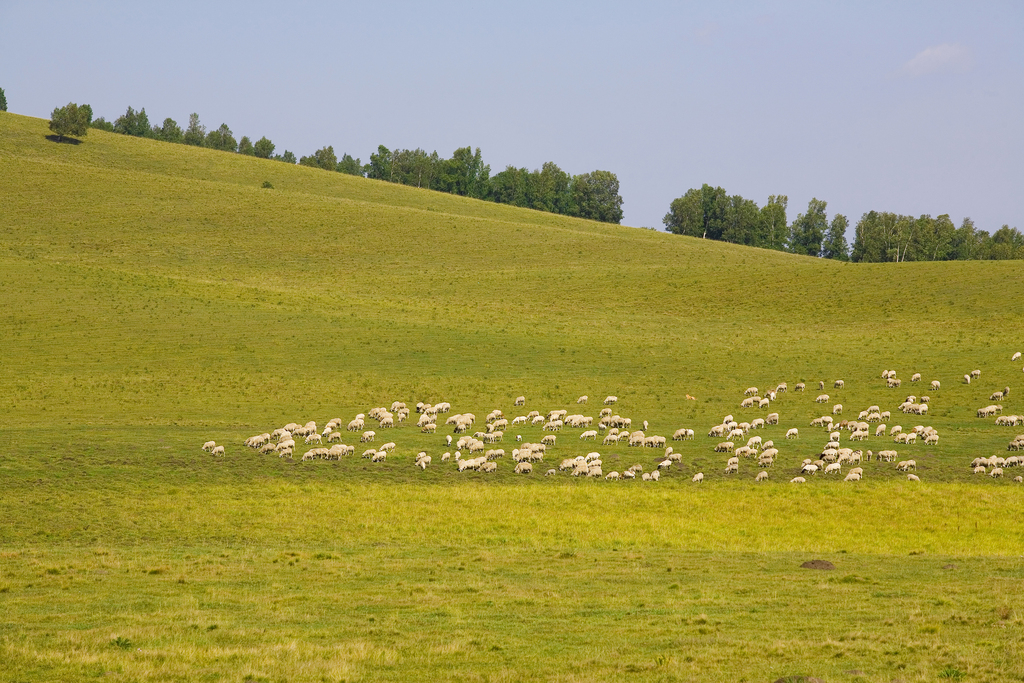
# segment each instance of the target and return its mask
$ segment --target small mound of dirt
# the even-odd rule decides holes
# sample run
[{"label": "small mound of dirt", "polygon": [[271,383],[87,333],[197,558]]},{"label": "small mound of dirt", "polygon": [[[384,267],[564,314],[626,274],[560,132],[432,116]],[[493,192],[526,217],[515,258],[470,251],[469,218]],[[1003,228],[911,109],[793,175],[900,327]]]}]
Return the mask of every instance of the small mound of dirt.
[{"label": "small mound of dirt", "polygon": [[[812,560],[804,562],[801,566],[801,568],[820,570],[833,570],[836,568],[834,564],[826,560]],[[805,679],[809,681],[813,679]]]},{"label": "small mound of dirt", "polygon": [[815,677],[796,675],[798,676],[789,676],[780,678],[772,683],[826,683],[823,679]]},{"label": "small mound of dirt", "polygon": [[958,567],[954,564],[947,564],[942,567],[942,569],[947,570],[952,570],[957,568]]}]

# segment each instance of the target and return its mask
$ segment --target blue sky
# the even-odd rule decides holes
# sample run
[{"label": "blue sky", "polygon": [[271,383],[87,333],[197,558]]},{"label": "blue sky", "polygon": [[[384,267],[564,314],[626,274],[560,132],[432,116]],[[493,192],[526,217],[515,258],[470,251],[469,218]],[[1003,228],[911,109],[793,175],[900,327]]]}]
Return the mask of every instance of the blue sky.
[{"label": "blue sky", "polygon": [[1024,2],[864,2],[853,5],[822,2],[645,3],[575,2],[191,2],[167,3],[0,1],[0,82],[13,112],[46,118],[54,107],[72,101],[91,104],[97,114],[113,120],[129,106],[146,108],[152,122],[171,117],[184,125],[193,111],[209,129],[226,122],[237,136],[266,137],[302,156],[328,144],[366,160],[375,147],[436,149],[444,157],[460,146],[480,147],[494,174],[509,164],[537,168],[550,159],[572,174],[604,168],[619,175],[627,225],[659,227],[672,199],[706,182],[764,204],[769,194],[788,194],[791,221],[815,196],[855,222],[868,209],[972,218],[990,233],[1005,223],[1024,229]]}]

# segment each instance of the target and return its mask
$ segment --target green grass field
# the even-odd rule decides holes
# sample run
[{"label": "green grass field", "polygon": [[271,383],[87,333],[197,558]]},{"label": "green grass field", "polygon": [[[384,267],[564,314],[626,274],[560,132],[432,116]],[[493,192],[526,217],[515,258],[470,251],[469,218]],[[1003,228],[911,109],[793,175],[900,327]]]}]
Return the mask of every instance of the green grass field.
[{"label": "green grass field", "polygon": [[[802,674],[834,681],[1024,680],[1024,530],[1024,487],[1011,480],[971,474],[973,457],[999,455],[1022,428],[974,417],[994,391],[1010,386],[1003,414],[1024,414],[1020,313],[1024,281],[1012,262],[842,264],[546,214],[247,157],[91,131],[80,145],[50,143],[45,121],[0,112],[0,681],[426,681],[769,681]],[[659,463],[664,451],[580,442],[578,430],[566,429],[534,475],[514,475],[507,455],[496,474],[462,473],[439,460],[449,428],[422,435],[412,420],[377,436],[399,445],[383,464],[356,457],[308,462],[257,455],[242,440],[291,422],[343,420],[394,401],[452,402],[454,412],[522,414],[561,408],[596,417],[606,394],[620,397],[613,410],[663,436],[691,426],[697,439],[670,443],[683,457],[656,483],[543,477],[561,458],[599,451],[606,471]],[[802,486],[787,483],[829,439],[808,423],[837,401],[849,420],[873,403],[894,413],[888,424],[935,426],[940,443],[899,446],[880,436],[852,446],[916,459],[921,483],[908,482],[892,463],[864,462],[865,480],[853,483],[818,474]],[[781,422],[760,432],[781,450],[768,482],[755,484],[752,461],[729,477],[707,431],[728,413],[745,422],[766,412],[739,408],[745,387],[768,389],[785,380],[791,389],[771,405]],[[906,394],[931,396],[927,418],[896,412]],[[543,436],[534,426],[506,430],[505,451]],[[207,439],[226,445],[223,459],[199,450]],[[813,558],[834,562],[832,572],[800,568]],[[897,369],[902,388],[886,389],[884,369]],[[435,459],[425,472],[412,465],[421,449]],[[975,368],[982,376],[968,386],[959,379]],[[820,380],[832,401],[815,404]]]}]

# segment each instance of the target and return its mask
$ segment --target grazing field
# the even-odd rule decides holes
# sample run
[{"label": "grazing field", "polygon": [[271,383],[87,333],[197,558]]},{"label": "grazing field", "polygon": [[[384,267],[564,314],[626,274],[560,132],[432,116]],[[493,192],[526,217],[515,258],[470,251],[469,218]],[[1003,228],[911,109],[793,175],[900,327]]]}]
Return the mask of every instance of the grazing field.
[{"label": "grazing field", "polygon": [[[517,680],[764,681],[801,674],[836,681],[1024,680],[1024,489],[1009,466],[1001,479],[971,473],[972,459],[1001,455],[1024,426],[1000,426],[975,414],[1006,386],[1002,415],[1024,414],[1020,313],[1024,281],[1012,262],[841,264],[545,214],[246,157],[91,131],[80,145],[50,143],[45,121],[0,113],[0,536],[0,680],[225,681]],[[366,445],[398,444],[382,463],[364,459],[358,433],[343,434],[357,454],[337,460],[291,458],[256,454],[243,439],[294,422],[345,420],[396,401],[450,402],[454,413],[502,411],[507,418],[561,408],[597,418],[606,395],[619,397],[612,410],[666,438],[680,456],[656,483],[542,475],[564,459],[599,451],[605,473],[639,465],[652,472],[666,451],[580,440],[581,430],[565,428],[531,475],[513,475],[511,449],[549,434],[538,425],[506,428],[497,473],[461,472],[441,458],[451,426],[422,434],[415,414]],[[828,430],[809,426],[839,402],[848,421],[873,404],[892,413],[885,433],[842,445],[916,460],[915,483],[892,462],[864,461],[862,482],[817,473],[801,485],[788,483],[828,442]],[[753,431],[780,449],[767,482],[754,483],[757,462],[743,458],[732,476],[708,431],[728,414],[746,422],[778,411],[780,424]],[[934,426],[939,444],[893,444],[888,427]],[[789,384],[767,410],[739,407],[748,386],[767,390]],[[905,415],[896,409],[909,394],[930,396],[927,415]],[[889,389],[880,373],[894,368],[903,385]],[[830,560],[834,570],[801,569],[807,560]],[[221,458],[200,450],[210,439],[226,448]],[[696,430],[694,440],[671,440],[681,426]],[[433,457],[425,471],[413,466],[420,450]]]}]

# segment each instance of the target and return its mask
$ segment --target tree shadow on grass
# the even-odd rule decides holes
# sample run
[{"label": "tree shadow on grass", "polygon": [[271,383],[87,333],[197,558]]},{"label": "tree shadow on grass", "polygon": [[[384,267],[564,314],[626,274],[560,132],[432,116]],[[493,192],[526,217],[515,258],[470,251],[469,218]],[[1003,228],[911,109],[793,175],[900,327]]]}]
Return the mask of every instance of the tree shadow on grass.
[{"label": "tree shadow on grass", "polygon": [[46,139],[52,142],[59,143],[76,145],[81,144],[82,141],[78,139],[66,136],[63,137],[55,135],[46,135]]}]

